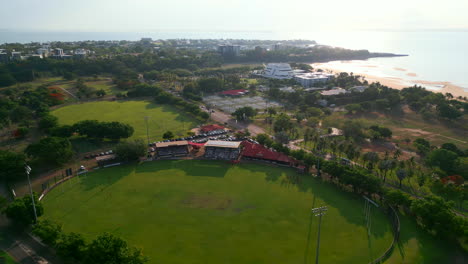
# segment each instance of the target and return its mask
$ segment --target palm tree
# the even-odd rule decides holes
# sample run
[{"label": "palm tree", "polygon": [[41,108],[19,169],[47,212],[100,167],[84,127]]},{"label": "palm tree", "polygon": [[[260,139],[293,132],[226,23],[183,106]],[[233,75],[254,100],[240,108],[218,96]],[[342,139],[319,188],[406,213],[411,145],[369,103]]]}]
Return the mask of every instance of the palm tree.
[{"label": "palm tree", "polygon": [[399,186],[400,190],[402,186],[402,180],[403,180],[407,177],[407,173],[405,169],[401,168],[396,172],[396,174],[399,180]]},{"label": "palm tree", "polygon": [[394,154],[393,158],[396,159],[398,159],[402,154],[401,150],[398,148],[394,153]]}]

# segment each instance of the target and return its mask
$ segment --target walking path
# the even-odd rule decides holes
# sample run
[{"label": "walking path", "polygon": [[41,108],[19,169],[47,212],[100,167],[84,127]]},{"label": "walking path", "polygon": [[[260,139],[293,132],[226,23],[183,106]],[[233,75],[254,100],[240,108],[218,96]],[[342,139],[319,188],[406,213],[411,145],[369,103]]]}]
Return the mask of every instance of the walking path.
[{"label": "walking path", "polygon": [[11,223],[4,215],[0,215],[0,248],[6,252],[16,261],[21,264],[59,264],[63,262],[46,246],[36,240],[24,231],[16,231],[12,228]]}]

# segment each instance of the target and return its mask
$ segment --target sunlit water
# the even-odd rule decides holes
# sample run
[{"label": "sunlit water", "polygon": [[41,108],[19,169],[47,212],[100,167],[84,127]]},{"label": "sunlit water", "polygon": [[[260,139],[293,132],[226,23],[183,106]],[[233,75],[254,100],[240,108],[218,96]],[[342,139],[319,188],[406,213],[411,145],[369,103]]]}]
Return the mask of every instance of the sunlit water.
[{"label": "sunlit water", "polygon": [[142,37],[151,37],[155,39],[173,39],[178,38],[201,39],[270,39],[274,40],[299,39],[306,39],[315,40],[320,44],[324,44],[354,49],[367,49],[374,52],[389,52],[410,55],[407,57],[369,59],[367,62],[348,63],[351,71],[357,72],[363,70],[362,64],[372,75],[394,77],[406,79],[445,82],[451,82],[456,85],[463,87],[468,91],[468,31],[452,32],[435,32],[431,31],[417,32],[385,32],[371,31],[339,32],[335,31],[305,32],[183,32],[170,32],[166,31],[156,32],[13,32],[5,31],[0,33],[0,43],[11,42],[18,42],[25,43],[33,41],[45,42],[50,41],[108,40],[138,40]]}]

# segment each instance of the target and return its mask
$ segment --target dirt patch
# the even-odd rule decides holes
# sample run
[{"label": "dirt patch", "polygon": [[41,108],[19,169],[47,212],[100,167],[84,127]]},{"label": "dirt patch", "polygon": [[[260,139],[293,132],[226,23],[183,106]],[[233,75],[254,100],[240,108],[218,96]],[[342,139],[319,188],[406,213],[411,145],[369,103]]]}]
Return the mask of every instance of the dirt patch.
[{"label": "dirt patch", "polygon": [[181,204],[186,207],[193,208],[201,209],[224,210],[228,209],[232,205],[232,200],[228,198],[209,193],[205,194],[189,194],[186,198],[181,201]]},{"label": "dirt patch", "polygon": [[383,153],[386,151],[391,152],[397,149],[394,143],[390,142],[377,142],[375,143],[367,143],[362,145],[362,150],[365,152],[370,152],[368,151]]}]

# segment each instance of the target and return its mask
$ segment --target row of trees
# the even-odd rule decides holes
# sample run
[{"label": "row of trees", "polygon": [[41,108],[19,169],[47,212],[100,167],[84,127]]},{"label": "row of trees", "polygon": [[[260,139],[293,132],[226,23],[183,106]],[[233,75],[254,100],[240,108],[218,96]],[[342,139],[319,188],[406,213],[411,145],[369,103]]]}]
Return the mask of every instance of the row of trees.
[{"label": "row of trees", "polygon": [[[376,195],[379,197],[384,197],[385,202],[396,207],[403,207],[411,211],[420,225],[431,234],[447,239],[455,240],[459,238],[468,238],[468,221],[464,218],[457,216],[453,211],[453,203],[444,201],[442,198],[434,196],[428,196],[421,199],[411,199],[409,195],[399,190],[384,188],[382,180],[372,174],[371,171],[358,166],[351,167],[348,165],[343,165],[336,161],[326,161],[312,154],[301,150],[291,151],[286,147],[273,141],[268,135],[260,134],[255,138],[259,143],[275,149],[302,161],[310,167],[315,166],[320,174],[321,170],[331,176],[332,182],[347,190],[350,186],[355,193],[365,193],[369,195]],[[395,164],[387,168],[383,168],[382,170],[399,167],[402,168],[394,159],[385,159],[379,164]],[[375,153],[370,152],[369,157],[365,159],[373,162],[377,162]]]},{"label": "row of trees", "polygon": [[33,228],[33,234],[39,237],[42,241],[56,250],[57,255],[68,261],[75,263],[115,264],[140,264],[147,263],[149,259],[143,255],[141,250],[134,247],[130,247],[126,241],[121,238],[109,233],[103,233],[89,243],[84,238],[81,234],[72,232],[68,233],[63,232],[61,225],[49,220],[41,220]]},{"label": "row of trees", "polygon": [[149,72],[153,70],[161,71],[169,69],[176,70],[176,74],[183,74],[181,70],[195,70],[199,68],[220,66],[222,58],[214,52],[205,52],[199,57],[195,53],[182,50],[170,49],[158,51],[158,54],[144,53],[137,56],[127,55],[108,56],[91,60],[58,60],[50,58],[39,59],[31,58],[27,60],[19,62],[11,62],[0,66],[0,87],[9,86],[17,83],[32,81],[37,78],[52,76],[88,76],[96,74],[109,74],[117,76],[122,80],[135,80],[138,72]]}]

